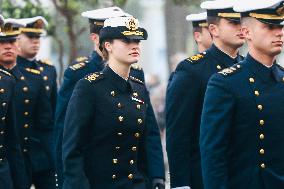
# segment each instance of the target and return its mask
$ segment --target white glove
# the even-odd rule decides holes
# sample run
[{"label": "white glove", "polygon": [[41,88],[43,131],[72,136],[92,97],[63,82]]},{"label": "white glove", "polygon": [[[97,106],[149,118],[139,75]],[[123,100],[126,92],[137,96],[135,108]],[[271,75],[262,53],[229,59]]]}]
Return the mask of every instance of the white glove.
[{"label": "white glove", "polygon": [[183,186],[181,187],[177,187],[171,189],[192,189],[188,186]]}]

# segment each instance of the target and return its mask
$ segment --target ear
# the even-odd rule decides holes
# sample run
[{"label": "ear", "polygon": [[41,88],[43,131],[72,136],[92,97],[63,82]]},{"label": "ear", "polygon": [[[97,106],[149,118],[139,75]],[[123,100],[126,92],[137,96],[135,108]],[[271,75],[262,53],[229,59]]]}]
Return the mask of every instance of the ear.
[{"label": "ear", "polygon": [[104,42],[104,46],[107,51],[110,52],[112,51],[112,47],[110,42]]},{"label": "ear", "polygon": [[208,29],[212,37],[218,37],[219,35],[219,29],[217,25],[213,24],[209,24]]},{"label": "ear", "polygon": [[95,33],[91,33],[90,36],[90,40],[94,42],[95,43],[99,43],[99,35]]},{"label": "ear", "polygon": [[194,35],[193,33],[195,41],[198,43],[202,42],[201,41],[201,35],[203,35],[199,32],[194,32]]}]

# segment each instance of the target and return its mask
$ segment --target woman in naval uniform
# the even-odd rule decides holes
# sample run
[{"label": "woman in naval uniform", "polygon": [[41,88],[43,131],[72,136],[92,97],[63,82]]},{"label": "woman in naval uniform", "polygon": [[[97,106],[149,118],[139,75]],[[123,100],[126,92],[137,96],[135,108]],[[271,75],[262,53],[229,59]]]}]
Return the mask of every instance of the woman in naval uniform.
[{"label": "woman in naval uniform", "polygon": [[[139,60],[140,54],[139,42],[147,39],[147,33],[145,29],[139,27],[138,20],[132,17],[118,17],[105,20],[104,26],[100,33],[100,43],[103,54],[108,64],[102,72],[93,73],[80,80],[77,84],[73,93],[67,109],[63,138],[63,154],[64,174],[65,180],[62,188],[66,189],[164,189],[164,174],[150,175],[148,169],[156,165],[151,165],[152,161],[147,161],[147,155],[155,150],[155,146],[146,145],[149,138],[148,132],[149,128],[146,123],[146,110],[149,101],[149,97],[144,83],[138,79],[129,75],[131,64],[135,63]],[[160,137],[158,133],[155,137],[160,146]],[[157,153],[157,158],[161,155]]]}]

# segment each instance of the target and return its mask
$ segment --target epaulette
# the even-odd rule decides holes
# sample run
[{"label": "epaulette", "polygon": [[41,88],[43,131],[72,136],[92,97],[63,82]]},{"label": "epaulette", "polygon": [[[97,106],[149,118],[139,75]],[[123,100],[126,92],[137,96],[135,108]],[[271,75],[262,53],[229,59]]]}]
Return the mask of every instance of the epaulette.
[{"label": "epaulette", "polygon": [[69,67],[71,68],[69,69],[76,70],[80,69],[86,66],[86,63],[82,62],[80,62],[75,64]]},{"label": "epaulette", "polygon": [[48,59],[45,59],[38,61],[43,64],[53,66],[52,62]]},{"label": "epaulette", "polygon": [[76,60],[77,63],[74,64],[68,67],[71,67],[69,68],[75,71],[76,70],[78,70],[86,66],[87,61],[88,63],[89,58],[87,57],[78,57]]},{"label": "epaulette", "polygon": [[217,72],[225,76],[234,74],[235,73],[239,70],[240,70],[241,66],[242,65],[236,64],[228,68],[226,68],[224,69],[219,72]]},{"label": "epaulette", "polygon": [[95,72],[97,73],[93,73],[86,76],[85,79],[92,83],[92,82],[103,78],[102,75],[103,77],[103,73],[101,72]]},{"label": "epaulette", "polygon": [[40,71],[35,69],[30,68],[26,68],[25,70],[32,73],[39,75],[40,73]]},{"label": "epaulette", "polygon": [[9,72],[2,69],[0,69],[0,73],[1,72],[9,76],[12,76]]},{"label": "epaulette", "polygon": [[131,64],[131,68],[135,69],[136,70],[142,70],[142,67],[137,63],[133,63],[135,64]]},{"label": "epaulette", "polygon": [[76,57],[76,62],[83,62],[89,59],[87,58],[89,57],[78,57],[77,59]]},{"label": "epaulette", "polygon": [[194,64],[199,62],[199,60],[203,59],[205,57],[206,53],[207,52],[204,52],[197,54],[186,59],[188,61],[190,61],[188,62]]},{"label": "epaulette", "polygon": [[144,82],[132,76],[128,77],[132,80],[141,84],[144,84]]}]

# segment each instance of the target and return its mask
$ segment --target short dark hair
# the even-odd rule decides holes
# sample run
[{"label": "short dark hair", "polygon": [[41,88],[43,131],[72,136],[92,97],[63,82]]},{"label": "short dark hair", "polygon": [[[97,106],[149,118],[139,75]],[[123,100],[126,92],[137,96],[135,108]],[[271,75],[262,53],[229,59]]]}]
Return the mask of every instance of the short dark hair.
[{"label": "short dark hair", "polygon": [[207,18],[207,22],[209,26],[211,24],[218,25],[219,23],[221,18],[219,17],[212,16],[208,16]]},{"label": "short dark hair", "polygon": [[196,32],[200,32],[201,33],[202,32],[202,28],[200,27],[193,27],[193,33]]}]

